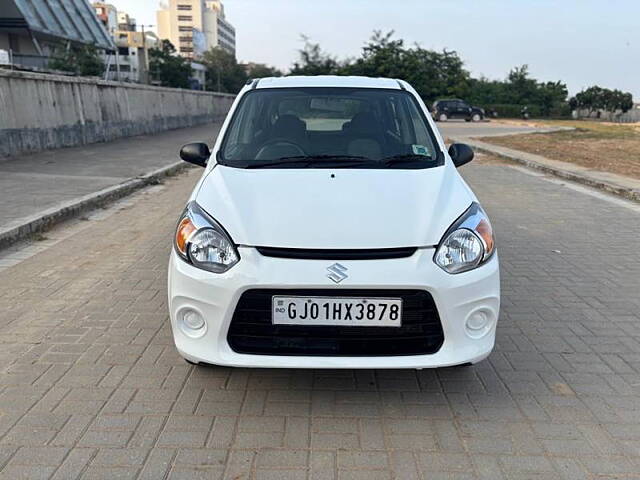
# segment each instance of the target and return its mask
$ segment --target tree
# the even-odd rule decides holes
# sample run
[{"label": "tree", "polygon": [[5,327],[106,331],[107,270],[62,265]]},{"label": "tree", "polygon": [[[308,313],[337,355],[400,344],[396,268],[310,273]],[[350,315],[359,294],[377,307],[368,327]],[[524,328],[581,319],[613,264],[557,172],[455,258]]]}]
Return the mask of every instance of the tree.
[{"label": "tree", "polygon": [[276,77],[280,77],[284,74],[279,69],[263,64],[251,63],[247,65],[247,72],[249,78],[257,78]]},{"label": "tree", "polygon": [[439,52],[420,48],[416,46],[408,51],[409,63],[408,68],[411,70],[401,77],[411,83],[425,101],[429,102],[441,97],[467,97],[470,90],[470,73],[464,69],[464,63],[455,51],[445,50]]},{"label": "tree", "polygon": [[71,46],[62,50],[60,54],[53,57],[49,62],[49,68],[73,73],[77,75],[86,76],[102,76],[105,70],[105,66],[103,61],[98,54],[98,49],[93,45],[82,45],[80,46]]},{"label": "tree", "polygon": [[467,99],[470,103],[477,104],[505,104],[509,102],[506,93],[505,82],[498,80],[491,80],[483,76],[479,78],[471,78],[469,82],[469,95]]},{"label": "tree", "polygon": [[153,80],[160,83],[161,86],[176,88],[189,88],[192,74],[192,69],[188,60],[178,55],[171,41],[164,39],[159,48],[151,48],[149,51],[149,64],[150,74]]},{"label": "tree", "polygon": [[617,89],[612,90],[608,90],[605,96],[605,109],[609,111],[614,112],[620,111],[621,114],[626,112],[633,108],[633,101],[632,94],[627,92],[623,92]]},{"label": "tree", "polygon": [[249,77],[243,67],[238,64],[234,55],[219,47],[214,47],[204,53],[202,57],[202,63],[207,67],[207,75],[206,90],[215,91],[230,93],[238,93]]},{"label": "tree", "polygon": [[631,93],[626,93],[616,89],[612,90],[596,86],[592,86],[580,92],[570,99],[569,104],[572,109],[584,109],[588,111],[589,117],[595,112],[602,110],[613,112],[625,113],[633,107],[633,101]]},{"label": "tree", "polygon": [[357,75],[396,78],[408,81],[427,103],[442,97],[461,97],[473,104],[488,107],[507,115],[519,115],[523,106],[528,106],[530,111],[544,116],[569,115],[568,107],[588,109],[590,113],[601,110],[624,113],[633,107],[632,94],[595,86],[581,92],[567,102],[568,92],[566,84],[560,81],[539,81],[531,76],[528,65],[515,66],[503,80],[491,80],[484,77],[473,78],[465,68],[464,62],[457,52],[445,49],[441,51],[428,50],[416,45],[408,48],[402,39],[395,38],[393,31],[388,32],[374,31],[358,58],[341,61],[323,50],[319,44],[310,42],[309,37],[303,36],[304,46],[299,51],[299,57],[290,70],[291,75]]},{"label": "tree", "polygon": [[333,57],[323,51],[319,44],[311,43],[307,36],[302,35],[301,37],[304,43],[304,47],[298,51],[299,55],[299,60],[295,62],[290,72],[290,75],[323,75],[338,74],[340,67],[339,62]]},{"label": "tree", "polygon": [[519,112],[522,106],[536,107],[536,111],[545,117],[561,110],[566,104],[568,92],[566,85],[560,81],[552,82],[540,82],[530,77],[527,64],[512,69],[505,80],[490,80],[484,77],[477,79],[471,79],[470,84],[469,101],[476,104],[490,106],[501,106],[504,113]]},{"label": "tree", "polygon": [[604,89],[598,86],[592,86],[578,93],[570,102],[571,107],[577,109],[587,109],[589,117],[594,112],[601,109],[604,109]]},{"label": "tree", "polygon": [[394,32],[383,33],[375,30],[370,40],[363,48],[362,56],[351,63],[345,63],[340,70],[342,74],[397,78],[405,80],[414,87],[427,103],[439,97],[448,96],[465,96],[469,88],[469,74],[463,67],[463,62],[455,51],[444,50],[440,52],[424,49],[417,45],[411,48],[405,47],[403,39],[393,39]]},{"label": "tree", "polygon": [[528,65],[522,65],[511,70],[508,74],[505,87],[510,100],[506,103],[521,104],[535,103],[537,94],[537,84],[536,80],[529,77]]},{"label": "tree", "polygon": [[566,104],[568,93],[567,86],[563,83],[559,81],[555,82],[537,83],[537,102],[541,109],[541,113],[546,116],[550,115],[554,109],[559,109]]},{"label": "tree", "polygon": [[368,43],[363,47],[362,55],[353,63],[345,65],[343,69],[345,73],[353,75],[361,75],[373,77],[405,77],[411,75],[409,69],[416,66],[413,59],[408,55],[408,51],[404,47],[404,41],[400,39],[396,40],[392,39],[393,31],[384,34],[380,31],[374,31],[374,32]]}]

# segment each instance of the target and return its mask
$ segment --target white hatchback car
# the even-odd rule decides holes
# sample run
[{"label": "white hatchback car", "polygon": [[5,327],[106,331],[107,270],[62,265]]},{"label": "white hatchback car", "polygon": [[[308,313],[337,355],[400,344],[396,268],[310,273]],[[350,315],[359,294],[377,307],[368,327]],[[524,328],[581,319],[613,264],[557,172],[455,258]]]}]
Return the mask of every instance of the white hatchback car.
[{"label": "white hatchback car", "polygon": [[184,145],[181,158],[206,168],[179,220],[170,259],[168,287],[171,324],[177,350],[188,362],[247,367],[358,368],[423,368],[475,363],[487,357],[493,348],[500,301],[499,266],[490,221],[455,168],[474,158],[470,147],[456,143],[447,150],[421,98],[409,84],[400,80],[377,78],[318,76],[257,79],[248,83],[237,96],[211,152],[204,143]]}]

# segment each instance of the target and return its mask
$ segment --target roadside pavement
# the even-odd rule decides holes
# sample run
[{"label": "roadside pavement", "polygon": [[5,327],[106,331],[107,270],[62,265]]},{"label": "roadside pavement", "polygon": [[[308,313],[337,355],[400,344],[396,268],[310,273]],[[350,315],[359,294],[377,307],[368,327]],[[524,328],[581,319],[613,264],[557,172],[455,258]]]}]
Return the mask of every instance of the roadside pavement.
[{"label": "roadside pavement", "polygon": [[20,237],[48,226],[53,223],[127,194],[140,187],[157,181],[157,177],[170,173],[187,165],[179,160],[178,152],[181,145],[193,141],[203,141],[212,144],[218,133],[221,124],[217,123],[164,132],[154,135],[132,137],[111,142],[54,150],[0,160],[0,247],[12,237]]}]

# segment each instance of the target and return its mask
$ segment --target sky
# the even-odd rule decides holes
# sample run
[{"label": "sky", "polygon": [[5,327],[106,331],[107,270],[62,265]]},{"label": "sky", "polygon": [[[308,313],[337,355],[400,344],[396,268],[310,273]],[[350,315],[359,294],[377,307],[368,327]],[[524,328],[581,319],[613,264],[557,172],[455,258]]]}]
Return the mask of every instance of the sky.
[{"label": "sky", "polygon": [[[632,92],[636,101],[640,101],[640,0],[326,0],[223,0],[227,18],[236,28],[237,56],[239,61],[271,64],[285,70],[297,59],[297,50],[303,46],[301,35],[306,35],[325,50],[340,59],[359,56],[363,45],[374,30],[393,31],[409,45],[417,43],[424,48],[439,50],[444,48],[457,51],[474,77],[482,75],[492,79],[503,79],[514,66],[528,64],[531,76],[543,81],[561,80],[567,84],[571,95],[593,84]],[[159,0],[110,0],[118,9],[126,11],[140,23],[154,26]]]}]

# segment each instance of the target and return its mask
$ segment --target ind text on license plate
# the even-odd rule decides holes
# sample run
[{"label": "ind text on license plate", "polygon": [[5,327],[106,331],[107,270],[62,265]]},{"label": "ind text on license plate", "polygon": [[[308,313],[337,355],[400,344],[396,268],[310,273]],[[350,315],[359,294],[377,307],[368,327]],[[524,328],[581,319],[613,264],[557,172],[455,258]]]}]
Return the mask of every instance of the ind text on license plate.
[{"label": "ind text on license plate", "polygon": [[348,297],[302,297],[272,296],[272,324],[291,325],[316,325],[339,326],[390,326],[401,327],[402,300],[398,298],[370,298]]}]

